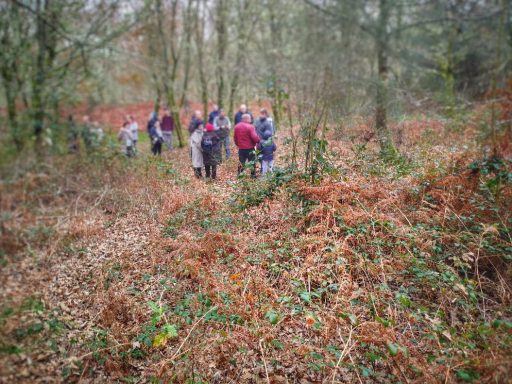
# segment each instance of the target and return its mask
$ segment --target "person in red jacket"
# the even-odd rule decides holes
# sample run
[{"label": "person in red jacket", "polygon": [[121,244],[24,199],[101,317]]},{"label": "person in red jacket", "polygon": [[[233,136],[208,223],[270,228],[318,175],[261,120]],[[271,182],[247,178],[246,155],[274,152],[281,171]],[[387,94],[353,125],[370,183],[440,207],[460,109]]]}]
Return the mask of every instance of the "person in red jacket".
[{"label": "person in red jacket", "polygon": [[235,125],[234,130],[234,139],[235,145],[239,148],[238,153],[239,157],[238,176],[242,173],[245,167],[245,163],[248,162],[251,169],[251,176],[254,178],[256,174],[255,153],[255,147],[260,141],[260,139],[256,133],[254,126],[250,122],[252,117],[248,114],[243,114],[241,122]]}]

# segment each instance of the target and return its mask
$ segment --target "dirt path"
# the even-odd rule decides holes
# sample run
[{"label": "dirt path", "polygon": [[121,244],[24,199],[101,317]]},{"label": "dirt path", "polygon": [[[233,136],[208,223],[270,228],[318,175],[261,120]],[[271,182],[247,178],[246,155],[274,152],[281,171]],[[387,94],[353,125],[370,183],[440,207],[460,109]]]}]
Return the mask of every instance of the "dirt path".
[{"label": "dirt path", "polygon": [[[71,231],[76,239],[57,252],[51,249],[41,256],[41,265],[35,268],[32,259],[26,259],[3,270],[4,287],[2,295],[5,303],[14,302],[25,296],[18,319],[22,324],[30,324],[20,339],[33,338],[21,354],[2,356],[4,364],[0,372],[0,382],[58,382],[76,379],[76,373],[82,371],[91,354],[86,350],[100,350],[113,343],[129,343],[129,338],[104,339],[101,330],[117,324],[116,304],[120,294],[145,275],[154,275],[154,265],[159,263],[151,253],[152,246],[160,241],[162,227],[161,222],[162,208],[173,204],[174,197],[185,195],[192,200],[211,193],[223,195],[231,189],[230,184],[235,179],[233,171],[237,168],[234,161],[219,167],[219,179],[213,185],[193,179],[187,148],[165,152],[161,160],[156,160],[150,156],[146,148],[142,147],[142,153],[136,161],[137,167],[151,167],[145,179],[140,171],[126,177],[125,199],[129,197],[121,212],[112,209],[108,202],[103,201],[104,195],[99,196],[93,208],[84,213],[76,213],[63,231],[69,235]],[[143,292],[147,300],[157,300],[161,292],[154,291],[153,282],[149,282],[146,287],[137,287]],[[131,310],[121,298],[121,310],[127,310],[128,321],[134,329],[140,325]],[[100,369],[90,373],[94,381],[103,382],[106,378]],[[7,334],[17,331],[8,326],[3,331]],[[180,186],[168,181],[169,177],[179,180]],[[120,333],[130,334],[125,330],[116,330]],[[38,325],[32,331],[30,323]],[[158,175],[154,168],[161,169]],[[23,287],[30,287],[25,293]],[[144,313],[137,314],[144,317]]]}]

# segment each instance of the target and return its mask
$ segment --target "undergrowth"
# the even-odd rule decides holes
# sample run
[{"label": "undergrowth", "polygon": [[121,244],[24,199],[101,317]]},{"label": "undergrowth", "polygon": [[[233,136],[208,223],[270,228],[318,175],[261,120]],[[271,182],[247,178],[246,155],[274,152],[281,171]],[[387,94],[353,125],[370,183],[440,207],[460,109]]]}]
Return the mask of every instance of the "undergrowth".
[{"label": "undergrowth", "polygon": [[[66,289],[51,279],[53,292],[41,284],[4,300],[0,314],[2,360],[25,369],[27,356],[35,360],[40,354],[57,363],[46,374],[59,374],[64,381],[92,380],[130,382],[378,382],[508,382],[511,374],[512,332],[511,290],[512,274],[512,202],[511,165],[507,159],[478,157],[468,152],[441,152],[431,159],[422,149],[389,162],[382,161],[369,146],[352,147],[351,155],[315,163],[314,178],[296,168],[283,168],[256,180],[242,178],[231,182],[206,183],[191,179],[186,150],[162,159],[91,158],[55,164],[34,175],[12,177],[7,183],[17,189],[2,200],[2,234],[2,262],[13,277],[24,259],[43,272],[50,264]],[[74,212],[73,225],[64,232],[61,217]],[[79,178],[77,170],[87,160],[91,172]],[[60,307],[56,298],[62,288],[70,299]],[[30,380],[32,367],[19,377]],[[66,265],[70,279],[58,267],[61,263]],[[55,221],[43,221],[42,216],[55,215]]]}]

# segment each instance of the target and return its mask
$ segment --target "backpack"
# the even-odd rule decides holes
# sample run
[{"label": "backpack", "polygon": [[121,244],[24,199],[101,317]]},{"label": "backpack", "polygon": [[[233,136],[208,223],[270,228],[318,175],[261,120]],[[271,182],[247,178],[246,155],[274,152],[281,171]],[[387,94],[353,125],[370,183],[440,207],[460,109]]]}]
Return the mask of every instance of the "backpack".
[{"label": "backpack", "polygon": [[201,143],[201,148],[203,152],[212,152],[213,148],[213,144],[212,137],[207,135],[205,135],[202,140]]}]

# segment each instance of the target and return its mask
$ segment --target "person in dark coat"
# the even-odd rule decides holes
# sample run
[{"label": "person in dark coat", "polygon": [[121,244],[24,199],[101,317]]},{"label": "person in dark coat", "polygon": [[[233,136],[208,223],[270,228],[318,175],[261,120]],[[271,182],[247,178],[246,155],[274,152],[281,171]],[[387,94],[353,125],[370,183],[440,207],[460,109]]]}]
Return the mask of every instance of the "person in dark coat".
[{"label": "person in dark coat", "polygon": [[68,118],[68,149],[69,153],[74,153],[78,152],[79,146],[79,130],[76,124],[75,123],[73,115],[69,115]]},{"label": "person in dark coat", "polygon": [[202,113],[198,110],[196,110],[192,115],[191,121],[190,122],[188,128],[189,135],[191,135],[194,133],[198,126],[203,124],[202,117]]},{"label": "person in dark coat", "polygon": [[155,124],[158,120],[158,116],[157,113],[153,111],[154,112],[151,112],[147,125],[147,130],[148,134],[150,133],[152,126],[153,128]]},{"label": "person in dark coat", "polygon": [[250,116],[250,120],[249,123],[252,124],[253,124],[254,118],[253,120],[253,116],[249,110],[248,112],[247,106],[244,104],[242,104],[239,109],[239,111],[235,114],[234,119],[234,125],[236,125],[241,122],[242,122],[242,117],[244,114],[248,114]]},{"label": "person in dark coat", "polygon": [[257,147],[260,152],[261,170],[262,175],[273,171],[274,153],[276,151],[277,147],[273,140],[271,130],[265,130],[262,135],[262,139]]},{"label": "person in dark coat", "polygon": [[214,129],[213,125],[208,123],[206,126],[206,131],[203,135],[201,142],[201,147],[203,154],[203,162],[204,162],[206,178],[216,179],[216,169],[220,159],[220,140],[217,133]]},{"label": "person in dark coat", "polygon": [[274,130],[272,122],[268,114],[268,111],[264,108],[263,107],[260,111],[260,115],[256,120],[254,125],[255,125],[256,132],[258,136],[261,140],[262,139],[263,133],[268,130],[270,131],[272,136],[274,134]]},{"label": "person in dark coat", "polygon": [[[215,119],[213,124],[214,128],[218,135],[220,140],[220,147],[224,146],[225,152],[225,159],[227,160],[231,157],[230,145],[230,141],[231,123],[229,119],[226,115],[223,109],[219,109],[219,115]],[[222,154],[221,156],[218,161],[222,162]],[[222,147],[220,152],[222,153]]]},{"label": "person in dark coat", "polygon": [[164,115],[161,120],[161,128],[164,142],[169,150],[172,150],[173,146],[173,133],[175,125],[174,119],[169,108],[164,108]]},{"label": "person in dark coat", "polygon": [[150,147],[152,152],[154,153],[153,151],[154,147],[153,138],[151,133],[153,130],[153,134],[155,132],[154,129],[155,125],[158,121],[158,116],[157,112],[154,111],[150,113],[149,118],[147,124],[147,132],[149,136],[150,140]]},{"label": "person in dark coat", "polygon": [[214,103],[212,111],[209,113],[208,118],[208,123],[210,124],[214,124],[214,122],[215,118],[219,115],[220,111],[219,110],[219,106],[215,104]]},{"label": "person in dark coat", "polygon": [[153,155],[157,156],[161,154],[161,151],[163,140],[162,132],[160,127],[160,123],[157,119],[153,125],[152,126],[149,133],[152,147],[151,148]]}]

